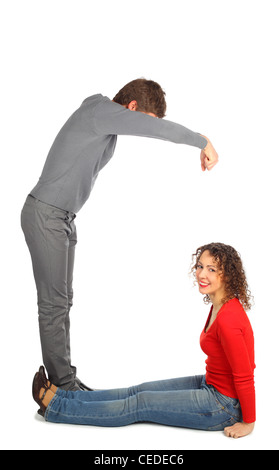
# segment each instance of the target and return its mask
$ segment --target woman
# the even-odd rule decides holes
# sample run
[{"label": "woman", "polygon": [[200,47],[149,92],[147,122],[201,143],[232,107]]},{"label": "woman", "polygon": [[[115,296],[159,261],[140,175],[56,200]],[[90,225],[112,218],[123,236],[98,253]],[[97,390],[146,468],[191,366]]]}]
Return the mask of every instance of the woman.
[{"label": "woman", "polygon": [[217,431],[224,430],[227,436],[237,438],[245,436],[253,431],[255,420],[254,353],[254,336],[249,320],[244,309],[249,310],[251,297],[241,259],[235,248],[219,243],[212,243],[198,248],[193,257],[193,272],[197,281],[199,290],[204,296],[204,302],[212,304],[208,318],[200,340],[202,349],[208,356],[206,363],[206,375],[152,382],[125,389],[93,391],[64,391],[52,385],[46,378],[43,367],[36,373],[33,383],[33,397],[40,407],[39,413],[48,421],[60,423],[83,424],[102,426],[121,426],[139,422],[149,422],[195,429]]}]

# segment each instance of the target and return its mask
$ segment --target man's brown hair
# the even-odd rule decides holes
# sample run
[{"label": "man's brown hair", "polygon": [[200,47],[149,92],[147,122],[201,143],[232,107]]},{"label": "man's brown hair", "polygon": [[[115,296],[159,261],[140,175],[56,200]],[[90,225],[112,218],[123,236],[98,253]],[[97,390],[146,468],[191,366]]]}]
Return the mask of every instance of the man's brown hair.
[{"label": "man's brown hair", "polygon": [[147,80],[143,78],[132,81],[125,85],[116,95],[113,99],[116,103],[123,105],[128,105],[133,100],[137,101],[137,111],[148,113],[153,113],[159,118],[163,118],[166,113],[166,108],[165,93],[159,84],[151,80]]}]

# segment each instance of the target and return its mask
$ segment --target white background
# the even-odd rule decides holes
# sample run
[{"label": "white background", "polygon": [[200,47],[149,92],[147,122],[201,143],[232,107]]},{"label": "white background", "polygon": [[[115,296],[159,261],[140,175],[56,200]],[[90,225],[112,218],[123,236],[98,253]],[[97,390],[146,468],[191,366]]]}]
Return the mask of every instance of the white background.
[{"label": "white background", "polygon": [[[90,1],[86,0],[12,0],[1,3],[1,189],[1,432],[1,449],[278,449],[277,421],[278,365],[278,207],[278,17],[276,0],[195,0]],[[31,396],[32,378],[41,362],[35,289],[29,255],[20,226],[20,212],[27,194],[36,183],[53,139],[66,120],[88,95],[99,93],[112,97],[125,83],[140,76],[158,81],[166,92],[168,107],[167,118],[208,136],[220,154],[220,164],[211,172],[201,173],[198,149],[144,138],[119,137],[114,157],[101,173],[89,200],[76,218],[79,239],[74,279],[75,303],[72,312],[72,357],[81,379],[95,388],[124,387],[145,381],[204,373],[205,357],[199,346],[199,336],[209,312],[188,275],[192,254],[200,244],[216,241],[231,244],[241,253],[251,289],[255,297],[255,305],[249,314],[256,336],[257,425],[253,434],[238,441],[226,438],[222,433],[210,433],[146,424],[113,429],[49,424],[36,416],[37,407]]]}]

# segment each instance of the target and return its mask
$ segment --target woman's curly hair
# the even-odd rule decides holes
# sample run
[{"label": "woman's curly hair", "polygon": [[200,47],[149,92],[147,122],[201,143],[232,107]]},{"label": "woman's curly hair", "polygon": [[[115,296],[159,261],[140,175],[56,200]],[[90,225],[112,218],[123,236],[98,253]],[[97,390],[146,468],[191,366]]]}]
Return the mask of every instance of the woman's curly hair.
[{"label": "woman's curly hair", "polygon": [[[246,310],[250,310],[253,297],[249,289],[241,258],[238,252],[231,246],[220,243],[211,243],[206,245],[199,247],[192,256],[193,263],[191,271],[194,275],[201,256],[205,251],[209,251],[210,254],[214,259],[223,275],[225,286],[226,297],[222,300],[223,304],[234,298],[238,299]],[[210,303],[209,295],[207,295],[203,298],[206,304]]]}]

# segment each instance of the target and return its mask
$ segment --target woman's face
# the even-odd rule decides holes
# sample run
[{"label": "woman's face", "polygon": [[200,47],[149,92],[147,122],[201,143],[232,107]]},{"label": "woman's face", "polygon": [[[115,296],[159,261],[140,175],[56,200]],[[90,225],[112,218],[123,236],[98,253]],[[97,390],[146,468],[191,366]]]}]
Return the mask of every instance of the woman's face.
[{"label": "woman's face", "polygon": [[224,293],[225,291],[224,287],[223,273],[219,268],[214,258],[209,254],[211,253],[207,250],[202,253],[197,263],[196,272],[196,277],[198,284],[200,293],[204,295],[209,295],[212,300],[213,296],[216,300],[224,297]]}]

